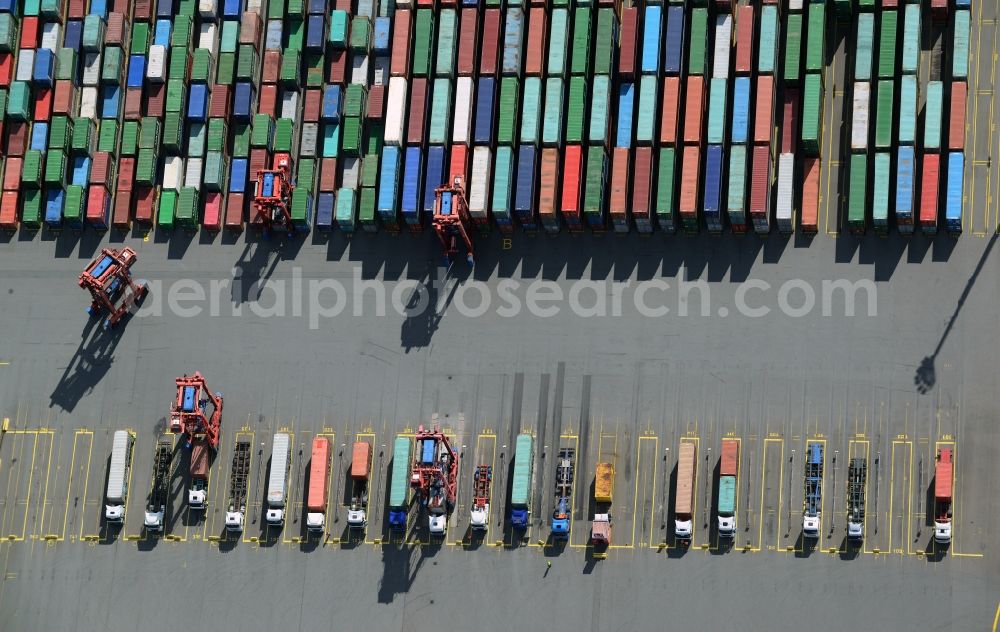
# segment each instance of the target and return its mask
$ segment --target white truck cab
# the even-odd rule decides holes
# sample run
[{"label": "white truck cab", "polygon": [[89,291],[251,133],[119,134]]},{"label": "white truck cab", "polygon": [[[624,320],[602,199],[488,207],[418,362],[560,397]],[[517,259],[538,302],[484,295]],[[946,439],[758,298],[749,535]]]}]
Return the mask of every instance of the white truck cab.
[{"label": "white truck cab", "polygon": [[164,513],[162,510],[158,511],[150,511],[147,509],[144,516],[144,526],[147,531],[161,532],[163,528]]},{"label": "white truck cab", "polygon": [[325,516],[323,513],[315,512],[308,512],[306,518],[306,526],[309,531],[318,532],[323,532],[325,525]]},{"label": "white truck cab", "polygon": [[940,544],[949,544],[952,539],[952,526],[951,521],[947,522],[935,520],[935,524],[934,541]]},{"label": "white truck cab", "polygon": [[471,512],[470,525],[473,530],[482,531],[487,529],[487,521],[489,513],[489,504],[481,507],[473,506]]},{"label": "white truck cab", "polygon": [[227,511],[225,517],[225,527],[228,532],[242,532],[244,527],[244,516],[243,512],[235,511]]},{"label": "white truck cab", "polygon": [[119,523],[123,522],[124,508],[122,505],[105,505],[105,518],[107,522],[115,523]]},{"label": "white truck cab", "polygon": [[817,538],[819,534],[819,528],[820,520],[819,516],[815,516],[805,515],[803,518],[803,536],[810,538]]},{"label": "white truck cab", "polygon": [[367,524],[367,520],[366,511],[363,509],[350,508],[349,511],[347,521],[350,528],[364,528]]},{"label": "white truck cab", "polygon": [[188,489],[188,504],[190,508],[199,510],[205,508],[207,500],[207,493],[205,489],[196,482],[192,487]]},{"label": "white truck cab", "polygon": [[849,521],[848,524],[848,529],[847,533],[849,538],[855,540],[859,540],[863,538],[863,523],[859,522]]},{"label": "white truck cab", "polygon": [[447,516],[443,514],[438,515],[432,514],[428,516],[428,528],[431,535],[442,536],[445,534],[447,526]]},{"label": "white truck cab", "polygon": [[718,516],[718,534],[723,537],[730,538],[735,537],[736,527],[736,520],[735,516]]},{"label": "white truck cab", "polygon": [[678,538],[686,539],[691,537],[692,533],[692,520],[675,520],[675,536]]},{"label": "white truck cab", "polygon": [[272,507],[267,510],[265,517],[266,522],[271,525],[282,525],[284,522],[284,512],[283,508],[274,508]]}]

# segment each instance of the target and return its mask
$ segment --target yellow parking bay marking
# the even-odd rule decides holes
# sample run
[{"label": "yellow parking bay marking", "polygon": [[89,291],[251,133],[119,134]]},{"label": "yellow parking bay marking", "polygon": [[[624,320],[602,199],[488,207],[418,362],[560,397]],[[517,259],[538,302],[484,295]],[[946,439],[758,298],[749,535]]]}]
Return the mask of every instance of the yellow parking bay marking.
[{"label": "yellow parking bay marking", "polygon": [[905,511],[905,517],[901,514],[898,520],[906,520],[905,544],[908,546],[911,541],[911,529],[912,465],[912,441],[901,439],[896,439],[891,442],[890,493],[890,501],[887,521],[889,534],[887,551],[900,554],[904,554],[904,535],[902,531],[894,546],[894,524],[896,517],[897,505],[900,501],[899,496],[895,494],[897,463],[897,457],[901,468],[905,493],[902,504],[899,508]]},{"label": "yellow parking bay marking", "polygon": [[[7,541],[24,541],[27,534],[27,524],[31,500],[36,458],[45,453],[44,446],[40,451],[38,444],[40,434],[49,436],[49,453],[51,449],[52,431],[26,430],[11,430],[6,433],[13,436],[14,450],[17,454],[15,467],[14,458],[10,458],[6,488],[5,526],[8,532]],[[27,461],[27,487],[25,497],[21,498],[22,483],[25,479],[25,465]],[[26,447],[29,436],[31,441],[30,456]],[[23,514],[19,513],[23,506]]]},{"label": "yellow parking bay marking", "polygon": [[[761,486],[760,501],[758,507],[759,515],[757,547],[750,547],[754,551],[759,551],[764,548],[763,539],[763,524],[770,510],[776,514],[777,526],[775,530],[776,537],[774,545],[767,545],[767,550],[775,550],[779,544],[780,536],[780,526],[782,495],[782,488],[784,457],[784,439],[779,437],[768,437],[763,441],[764,453],[761,468]],[[769,459],[769,454],[773,454],[775,450],[769,450],[769,444],[777,446],[779,476],[777,488],[778,496],[777,504],[772,511],[765,506],[765,492],[767,488],[767,473],[769,468],[774,470],[773,456]]]},{"label": "yellow parking bay marking", "polygon": [[[865,494],[864,507],[863,507],[865,519],[863,525],[863,553],[872,553],[869,547],[868,534],[868,527],[871,521],[872,517],[869,511],[869,503],[872,496],[871,488],[872,474],[872,465],[869,458],[870,454],[870,442],[868,439],[857,438],[849,440],[848,447],[848,462],[846,467],[850,467],[850,459],[855,458],[863,458],[866,465]],[[847,517],[845,509],[845,521]]]},{"label": "yellow parking bay marking", "polygon": [[[635,537],[636,525],[640,522],[640,518],[647,518],[646,512],[639,504],[639,497],[640,479],[642,479],[644,494],[644,504],[648,499],[650,506],[648,517],[650,525],[648,534],[645,540],[640,540],[638,544],[652,547],[653,537],[653,527],[655,512],[655,500],[657,471],[658,439],[655,435],[639,435],[636,456],[635,483],[633,510],[633,520],[631,540],[631,546],[636,546]],[[644,441],[647,449],[652,449],[652,458],[642,459]],[[649,497],[645,496],[645,491],[649,491]],[[644,533],[640,533],[640,538],[644,537]],[[653,472],[650,477],[650,468]]]},{"label": "yellow parking bay marking", "polygon": [[[68,521],[70,513],[70,503],[73,503],[74,509],[78,508],[78,499],[86,498],[86,488],[89,477],[89,470],[87,466],[90,460],[93,443],[93,434],[90,430],[78,429],[74,434],[71,454],[69,479],[67,485],[66,498],[61,530],[56,536],[55,541],[65,541],[67,533]],[[82,497],[78,492],[82,483],[84,491]],[[85,448],[80,447],[85,443]],[[78,494],[74,498],[74,493]]]}]

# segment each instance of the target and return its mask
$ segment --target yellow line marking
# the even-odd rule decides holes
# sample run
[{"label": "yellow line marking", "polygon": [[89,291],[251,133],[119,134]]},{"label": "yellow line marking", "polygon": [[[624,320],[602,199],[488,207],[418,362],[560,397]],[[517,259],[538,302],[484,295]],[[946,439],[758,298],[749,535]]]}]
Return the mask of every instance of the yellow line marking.
[{"label": "yellow line marking", "polygon": [[38,533],[40,529],[44,534],[46,508],[48,503],[48,494],[52,460],[52,453],[54,442],[54,431],[48,431],[49,439],[49,452],[47,462],[46,475],[43,494],[42,505],[42,510],[41,514],[36,522],[34,532]]},{"label": "yellow line marking", "polygon": [[[490,442],[490,456],[488,464],[492,470],[495,466],[496,444],[497,435],[490,433],[482,433],[477,435],[475,453],[479,460],[479,462],[473,464],[474,469],[483,464],[487,464],[483,452],[482,443]],[[491,538],[493,530],[492,521],[495,509],[493,499],[495,490],[491,481],[489,488],[487,519],[487,531],[483,541],[488,542],[493,540]]]},{"label": "yellow line marking", "polygon": [[998,624],[1000,624],[1000,602],[998,604],[993,622],[992,628],[992,632],[997,632],[998,628]]},{"label": "yellow line marking", "polygon": [[652,541],[653,522],[652,517],[655,507],[656,455],[658,454],[658,437],[654,436],[639,436],[638,439],[636,457],[635,482],[633,509],[633,518],[632,527],[631,546],[635,546],[635,530],[636,524],[639,520],[638,507],[638,491],[640,472],[640,467],[642,444],[643,441],[654,441],[653,488],[650,519],[650,544]]},{"label": "yellow line marking", "polygon": [[909,515],[911,510],[912,470],[912,441],[896,439],[891,442],[890,489],[890,496],[889,513],[887,522],[889,535],[888,539],[887,552],[903,554],[903,549],[893,550],[893,520],[895,499],[894,494],[895,481],[894,480],[896,453],[897,444],[904,446],[904,456],[907,460],[906,466],[907,488],[906,502],[907,508],[907,551],[911,540],[911,521]]},{"label": "yellow line marking", "polygon": [[[78,447],[78,439],[82,436],[89,436],[88,455],[88,463],[93,444],[93,432],[88,430],[80,429],[74,433],[73,445],[70,469],[70,475],[67,487],[63,526],[58,541],[64,541],[66,536],[70,502],[73,496],[73,487],[76,480],[76,455]],[[87,470],[85,480],[89,479],[89,470]],[[83,497],[85,505],[85,493]]]}]

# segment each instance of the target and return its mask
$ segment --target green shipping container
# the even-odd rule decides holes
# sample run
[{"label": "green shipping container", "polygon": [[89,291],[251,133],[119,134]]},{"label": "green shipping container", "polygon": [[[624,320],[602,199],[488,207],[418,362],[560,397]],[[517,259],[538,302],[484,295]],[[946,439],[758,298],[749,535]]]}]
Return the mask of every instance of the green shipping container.
[{"label": "green shipping container", "polygon": [[[851,17],[853,0],[834,0],[834,8],[838,18],[843,21],[848,21]],[[873,0],[861,0],[861,2],[873,2]]]},{"label": "green shipping container", "polygon": [[453,9],[441,9],[438,15],[439,23],[437,41],[437,49],[435,65],[435,76],[451,77],[455,74],[457,43],[457,12]]},{"label": "green shipping container", "polygon": [[198,200],[199,194],[197,189],[192,187],[182,187],[179,193],[177,200],[175,216],[175,220],[177,224],[187,228],[194,227],[198,220]]},{"label": "green shipping container", "polygon": [[375,221],[377,197],[375,188],[362,188],[360,191],[359,202],[358,221],[362,227],[366,232],[377,232],[377,225]]},{"label": "green shipping container", "polygon": [[707,134],[707,142],[713,144],[720,144],[724,142],[726,126],[727,79],[721,78],[712,78],[710,82],[709,103]]},{"label": "green shipping container", "polygon": [[186,47],[179,46],[175,46],[170,49],[169,53],[168,72],[167,79],[187,80],[188,76],[190,58],[187,51]]},{"label": "green shipping container", "polygon": [[236,122],[233,125],[233,135],[232,156],[235,158],[245,158],[249,156],[251,145],[252,127],[250,123]]},{"label": "green shipping container", "polygon": [[207,127],[204,123],[196,122],[189,123],[188,140],[188,157],[204,157],[207,137]]},{"label": "green shipping container", "polygon": [[966,79],[968,75],[969,61],[970,12],[967,10],[955,10],[954,17],[953,53],[952,57],[953,63],[952,74],[952,78],[956,80]]},{"label": "green shipping container", "polygon": [[301,17],[305,15],[305,0],[287,0],[286,14]]},{"label": "green shipping container", "polygon": [[915,75],[903,75],[900,80],[900,108],[898,120],[899,135],[898,142],[903,145],[911,145],[915,143],[916,131],[917,99],[917,79]]},{"label": "green shipping container", "polygon": [[346,89],[344,100],[344,116],[360,117],[365,115],[365,110],[366,92],[363,86],[356,84],[349,84]]},{"label": "green shipping container", "polygon": [[524,81],[524,90],[520,138],[521,144],[538,144],[539,140],[542,105],[541,91],[542,81],[539,77],[526,77]]},{"label": "green shipping container", "polygon": [[867,154],[851,154],[850,161],[848,208],[848,227],[851,232],[862,233],[865,227],[865,211],[867,196]]},{"label": "green shipping container", "polygon": [[118,153],[117,152],[118,128],[119,124],[117,120],[113,119],[102,119],[99,129],[98,145],[97,150],[114,154]]},{"label": "green shipping container", "polygon": [[157,227],[166,230],[173,230],[174,224],[178,194],[176,190],[170,189],[164,189],[160,190],[159,209],[157,216]]},{"label": "green shipping container", "polygon": [[[661,229],[671,233],[675,231],[675,207],[674,194],[676,150],[672,147],[662,147],[659,152],[656,194],[656,205],[655,209],[657,220]],[[735,146],[731,149],[735,150],[739,147]]]},{"label": "green shipping container", "polygon": [[543,121],[542,143],[548,145],[558,145],[562,143],[563,103],[563,80],[559,77],[551,77],[545,80],[545,97]]},{"label": "green shipping container", "polygon": [[283,19],[285,16],[285,0],[270,0],[267,3],[267,19]]},{"label": "green shipping container", "polygon": [[210,83],[214,73],[214,55],[208,49],[198,48],[194,51],[191,69],[191,81],[199,83]]},{"label": "green shipping container", "polygon": [[[706,8],[694,8],[691,13],[691,22],[690,37],[688,43],[688,75],[705,75],[705,69],[706,57],[708,13]],[[773,38],[771,42],[773,49]]]},{"label": "green shipping container", "polygon": [[207,136],[206,149],[210,151],[226,152],[226,141],[228,134],[227,124],[226,119],[220,118],[213,118],[209,120],[207,128]]},{"label": "green shipping container", "polygon": [[588,143],[607,146],[609,142],[610,118],[610,92],[611,78],[606,75],[595,75],[593,79],[593,96],[591,102],[591,114],[589,124]]},{"label": "green shipping container", "polygon": [[184,116],[180,113],[167,113],[164,120],[162,138],[162,147],[168,152],[174,154],[180,154],[182,150],[184,123]]},{"label": "green shipping container", "polygon": [[518,112],[519,82],[517,77],[505,76],[501,78],[500,86],[499,109],[497,113],[497,139],[498,145],[513,145],[516,141],[518,118]]},{"label": "green shipping container", "polygon": [[303,48],[305,33],[305,20],[297,18],[285,19],[287,38],[288,40],[287,49],[301,51]]},{"label": "green shipping container", "polygon": [[290,213],[293,224],[300,226],[308,225],[309,219],[312,212],[312,198],[311,191],[304,188],[295,188],[292,193],[291,206]]},{"label": "green shipping container", "polygon": [[229,170],[228,160],[221,151],[210,151],[205,155],[203,182],[204,186],[207,191],[225,191],[226,187],[227,177]]},{"label": "green shipping container", "polygon": [[346,188],[342,188],[337,192],[335,204],[336,207],[335,214],[337,225],[343,230],[349,232],[353,232],[356,221],[356,190]]},{"label": "green shipping container", "polygon": [[310,158],[301,158],[298,163],[298,170],[296,178],[296,185],[302,187],[311,192],[315,188],[316,180],[316,159]]},{"label": "green shipping container", "polygon": [[576,75],[587,75],[589,71],[589,65],[592,36],[592,10],[586,6],[579,6],[574,10],[571,64],[571,74]]},{"label": "green shipping container", "polygon": [[334,10],[331,15],[328,40],[334,48],[340,49],[347,48],[348,43],[349,23],[350,18],[348,12],[343,10]]},{"label": "green shipping container", "polygon": [[878,78],[892,78],[896,75],[897,29],[897,10],[882,10],[881,15],[881,25],[878,61]]},{"label": "green shipping container", "polygon": [[447,78],[435,78],[433,84],[431,115],[428,133],[428,142],[435,144],[443,144],[448,142],[451,122],[452,92],[451,80]]},{"label": "green shipping container", "polygon": [[731,475],[727,475],[719,477],[718,504],[718,515],[725,517],[731,517],[735,513],[736,483],[736,477]]},{"label": "green shipping container", "polygon": [[274,132],[274,121],[269,114],[256,114],[253,118],[252,124],[251,141],[250,139],[251,147],[264,148],[270,149],[272,145]]},{"label": "green shipping container", "polygon": [[941,81],[929,81],[926,87],[925,110],[925,123],[923,145],[925,149],[941,149],[941,138],[943,94],[943,85]]},{"label": "green shipping container", "polygon": [[69,185],[65,187],[63,217],[70,225],[77,225],[83,220],[84,196],[84,187],[79,185]]},{"label": "green shipping container", "polygon": [[125,121],[122,125],[122,133],[120,149],[121,156],[135,156],[138,150],[139,125],[139,121]]},{"label": "green shipping container", "polygon": [[96,147],[96,143],[97,133],[95,120],[88,118],[75,118],[73,122],[73,131],[71,139],[71,151],[76,154],[92,154]]},{"label": "green shipping container", "polygon": [[597,9],[597,27],[594,44],[595,50],[594,67],[593,71],[595,75],[611,75],[615,70],[614,66],[615,52],[618,47],[618,21],[614,10],[607,7]]},{"label": "green shipping container", "polygon": [[273,145],[273,151],[278,152],[292,152],[293,137],[295,133],[293,120],[288,119],[277,119],[275,126]]},{"label": "green shipping container", "polygon": [[[573,76],[570,80],[569,98],[567,103],[566,136],[566,143],[582,143],[586,117],[586,98],[587,86],[590,80],[587,76]],[[655,78],[651,78],[655,82]]]},{"label": "green shipping container", "polygon": [[641,144],[648,144],[652,143],[658,123],[657,108],[658,84],[656,75],[641,75],[639,82],[639,93],[638,106],[635,117],[637,124],[635,135],[637,142]]},{"label": "green shipping container", "polygon": [[563,8],[557,8],[552,10],[549,34],[549,48],[547,64],[547,76],[563,76],[566,73],[569,24],[569,12]]},{"label": "green shipping container", "polygon": [[531,498],[532,467],[534,459],[533,446],[533,436],[529,434],[521,434],[516,437],[515,460],[510,501],[511,505],[515,507],[529,507]]},{"label": "green shipping container", "polygon": [[256,79],[258,64],[258,56],[257,52],[252,45],[243,44],[239,46],[238,54],[235,72],[235,77],[240,80],[245,81],[255,81]]},{"label": "green shipping container", "polygon": [[137,184],[141,185],[152,186],[156,180],[157,166],[157,155],[155,150],[151,149],[140,149],[136,161],[135,179]]},{"label": "green shipping container", "polygon": [[855,68],[854,75],[855,81],[870,81],[872,73],[874,36],[874,15],[870,13],[860,13],[857,19],[857,43],[855,55]]},{"label": "green shipping container", "polygon": [[378,153],[370,153],[362,158],[361,163],[361,170],[360,177],[361,187],[366,188],[376,188],[378,184],[380,158]]},{"label": "green shipping container", "polygon": [[746,145],[731,145],[730,153],[729,175],[727,193],[727,212],[731,223],[745,225],[746,221],[746,191],[747,181],[746,177],[747,161],[747,150]]},{"label": "green shipping container", "polygon": [[77,50],[68,48],[59,48],[57,55],[57,60],[55,74],[56,80],[75,80],[77,73]]},{"label": "green shipping container", "polygon": [[890,190],[891,156],[886,152],[877,152],[874,159],[874,181],[872,201],[872,214],[873,224],[876,231],[883,234],[887,231]]},{"label": "green shipping container", "polygon": [[371,33],[372,25],[367,16],[356,15],[352,19],[351,23],[350,42],[350,47],[355,53],[365,54],[369,51],[371,39]]},{"label": "green shipping container", "polygon": [[398,509],[408,506],[411,441],[409,437],[397,436],[394,443],[390,492],[389,501],[389,509]]},{"label": "green shipping container", "polygon": [[362,120],[358,117],[345,117],[340,128],[341,132],[341,148],[345,155],[350,156],[356,156],[360,155],[362,143]]},{"label": "green shipping container", "polygon": [[498,146],[496,151],[494,170],[493,192],[491,206],[494,217],[509,219],[513,205],[512,191],[514,156],[512,147],[505,146]]},{"label": "green shipping container", "polygon": [[920,16],[921,8],[919,4],[907,4],[904,13],[902,59],[901,64],[903,74],[914,74],[918,71],[920,47]]},{"label": "green shipping container", "polygon": [[60,115],[56,115],[51,118],[49,129],[48,149],[59,149],[65,151],[69,150],[73,127],[71,119],[66,116]]},{"label": "green shipping container", "polygon": [[806,58],[806,72],[820,72],[824,71],[826,22],[825,17],[825,5],[821,3],[808,3],[808,24]]},{"label": "green shipping container", "polygon": [[171,47],[181,47],[189,50],[192,44],[193,24],[191,17],[180,14],[174,16],[170,44]]},{"label": "green shipping container", "polygon": [[220,53],[237,53],[240,24],[238,20],[223,20],[221,28],[219,50]]},{"label": "green shipping container", "polygon": [[886,149],[891,147],[893,132],[896,124],[893,113],[894,93],[894,82],[890,80],[879,80],[877,86],[877,97],[875,119],[875,148]]},{"label": "green shipping container", "polygon": [[[608,160],[606,151],[603,146],[590,146],[587,151],[583,210],[584,214],[593,217],[603,217],[604,207],[605,189],[608,172]],[[593,227],[593,220],[588,220],[588,224]]]},{"label": "green shipping container", "polygon": [[434,12],[429,9],[418,9],[416,13],[412,51],[412,77],[427,77],[431,71],[430,63],[434,33]]},{"label": "green shipping container", "polygon": [[236,75],[236,54],[228,52],[223,52],[219,54],[216,70],[216,81],[218,84],[227,85],[234,83]]},{"label": "green shipping container", "polygon": [[8,52],[16,50],[18,45],[17,34],[17,21],[12,13],[0,13],[0,51]]},{"label": "green shipping container", "polygon": [[321,88],[325,85],[325,77],[324,56],[320,54],[310,53],[305,55],[303,63],[305,69],[306,83],[306,87]]},{"label": "green shipping container", "polygon": [[820,149],[820,138],[822,127],[823,94],[822,77],[819,73],[806,73],[805,78],[803,96],[802,133],[801,140],[806,156],[818,156]]},{"label": "green shipping container", "polygon": [[786,83],[793,84],[798,84],[801,75],[802,17],[801,13],[792,13],[787,16],[786,40],[783,76]]},{"label": "green shipping container", "polygon": [[7,118],[17,121],[29,121],[31,116],[31,89],[29,83],[21,81],[13,81],[9,87],[7,95],[7,103],[6,114]]},{"label": "green shipping container", "polygon": [[184,81],[179,79],[169,79],[166,84],[165,111],[168,113],[185,113],[185,105],[188,87]]},{"label": "green shipping container", "polygon": [[153,117],[142,117],[139,133],[139,149],[151,149],[155,150],[159,148],[161,141],[161,130],[159,118]]},{"label": "green shipping container", "polygon": [[66,155],[64,151],[60,149],[54,149],[48,151],[45,156],[45,170],[44,183],[46,187],[57,188],[62,188],[65,184]]},{"label": "green shipping container", "polygon": [[150,24],[145,22],[137,21],[132,25],[132,29],[130,50],[130,54],[144,54],[148,53],[149,44]]},{"label": "green shipping container", "polygon": [[27,189],[22,191],[23,206],[22,211],[22,226],[29,229],[38,229],[41,223],[43,195],[41,189]]},{"label": "green shipping container", "polygon": [[301,52],[297,50],[286,49],[282,54],[281,63],[279,74],[279,80],[286,88],[291,87],[298,88],[300,84]]}]

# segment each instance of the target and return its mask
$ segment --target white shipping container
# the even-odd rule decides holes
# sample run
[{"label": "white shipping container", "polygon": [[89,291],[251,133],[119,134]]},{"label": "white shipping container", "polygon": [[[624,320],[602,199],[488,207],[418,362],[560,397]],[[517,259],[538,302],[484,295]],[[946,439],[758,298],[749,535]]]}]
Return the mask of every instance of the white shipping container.
[{"label": "white shipping container", "polygon": [[392,17],[395,11],[396,3],[394,0],[380,0],[379,5],[379,17]]},{"label": "white shipping container", "polygon": [[471,77],[461,76],[457,78],[454,111],[452,142],[457,143],[471,143],[471,132],[473,108],[474,83]]},{"label": "white shipping container", "polygon": [[789,10],[794,11],[801,11],[803,8],[803,0],[789,0]]},{"label": "white shipping container", "polygon": [[204,18],[213,18],[217,13],[217,4],[216,0],[198,0],[198,6],[199,14]]},{"label": "white shipping container", "polygon": [[101,57],[100,53],[95,53],[91,52],[83,54],[82,63],[82,69],[81,82],[83,86],[96,86],[100,83]]},{"label": "white shipping container", "polygon": [[357,190],[360,171],[360,159],[357,157],[347,157],[343,159],[342,187],[353,190]]},{"label": "white shipping container", "polygon": [[374,17],[374,0],[358,0],[357,5],[356,15],[370,18]]},{"label": "white shipping container", "polygon": [[177,156],[168,156],[164,158],[164,169],[162,183],[163,189],[169,189],[180,190],[184,171],[184,158]]},{"label": "white shipping container", "polygon": [[407,83],[405,77],[391,77],[389,81],[387,100],[387,111],[385,121],[384,143],[388,145],[402,146],[404,141],[404,123],[407,100]]},{"label": "white shipping container", "polygon": [[202,23],[199,32],[199,48],[206,49],[210,51],[214,57],[218,53],[217,25],[213,22]]},{"label": "white shipping container", "polygon": [[360,55],[354,54],[352,58],[351,78],[350,83],[367,86],[368,82],[369,59],[368,55]]},{"label": "white shipping container", "polygon": [[474,148],[473,152],[470,184],[468,201],[470,214],[475,217],[485,217],[488,209],[488,194],[490,186],[492,161],[491,150],[487,147],[480,146]]},{"label": "white shipping container", "polygon": [[185,169],[184,186],[200,190],[201,184],[203,165],[203,158],[189,157]]},{"label": "white shipping container", "polygon": [[868,146],[870,102],[870,82],[855,82],[853,96],[853,112],[851,128],[851,149],[864,151]]},{"label": "white shipping container", "polygon": [[390,58],[387,56],[379,56],[374,58],[372,63],[373,69],[373,76],[372,85],[388,85],[390,73]]},{"label": "white shipping container", "polygon": [[273,441],[267,495],[267,501],[271,507],[283,507],[285,502],[287,472],[288,468],[289,434],[285,433],[275,433]]},{"label": "white shipping container", "polygon": [[245,10],[251,12],[262,13],[262,0],[247,0]]},{"label": "white shipping container", "polygon": [[110,461],[106,494],[107,501],[112,504],[120,504],[124,502],[127,494],[126,473],[130,461],[129,456],[132,439],[128,431],[121,430],[114,432],[112,451]]},{"label": "white shipping container", "polygon": [[302,131],[299,149],[299,155],[302,157],[316,157],[316,149],[319,123],[302,123]]},{"label": "white shipping container", "polygon": [[728,78],[729,74],[730,60],[730,55],[732,44],[732,16],[728,14],[718,16],[716,21],[715,40],[713,73],[713,77],[718,78]]},{"label": "white shipping container", "polygon": [[92,86],[84,86],[81,90],[79,116],[88,119],[97,119],[97,88]]},{"label": "white shipping container", "polygon": [[40,48],[47,49],[57,54],[61,41],[61,25],[56,22],[46,22],[43,26]]},{"label": "white shipping container", "polygon": [[272,19],[267,21],[267,25],[265,37],[265,49],[269,49],[282,50],[283,20]]},{"label": "white shipping container", "polygon": [[166,47],[159,45],[150,46],[147,62],[146,76],[149,81],[159,83],[164,82],[166,77]]},{"label": "white shipping container", "polygon": [[792,224],[793,182],[795,155],[791,153],[784,153],[779,155],[778,160],[777,189],[777,202],[776,215],[779,231],[784,232],[791,232]]},{"label": "white shipping container", "polygon": [[35,49],[20,49],[18,55],[15,76],[15,80],[25,82],[31,82],[32,78],[32,72],[34,65]]},{"label": "white shipping container", "polygon": [[284,90],[281,96],[281,105],[279,118],[288,119],[295,121],[298,119],[298,103],[299,93],[294,90]]}]

